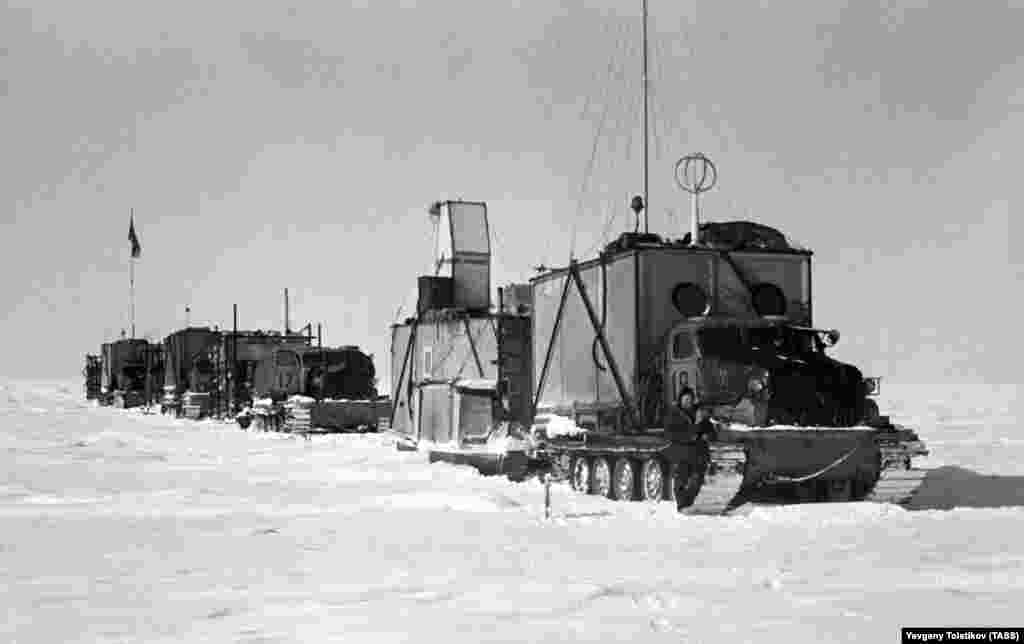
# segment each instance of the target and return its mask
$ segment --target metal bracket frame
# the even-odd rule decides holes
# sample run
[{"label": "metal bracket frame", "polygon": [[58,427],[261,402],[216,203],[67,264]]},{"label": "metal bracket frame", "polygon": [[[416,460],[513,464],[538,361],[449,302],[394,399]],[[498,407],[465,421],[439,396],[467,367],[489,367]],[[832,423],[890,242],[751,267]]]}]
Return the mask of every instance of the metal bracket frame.
[{"label": "metal bracket frame", "polygon": [[534,396],[532,413],[535,417],[540,398],[543,393],[556,339],[558,339],[569,289],[571,284],[575,285],[586,310],[597,339],[604,353],[607,365],[611,372],[622,403],[625,407],[631,427],[635,430],[640,430],[640,423],[632,400],[627,390],[616,361],[605,336],[601,325],[580,274],[576,260],[570,260],[559,305],[540,376]]},{"label": "metal bracket frame", "polygon": [[[731,269],[746,291],[747,304],[751,312],[757,315],[753,300],[753,287],[745,274],[733,258],[728,251],[719,251],[719,255]],[[717,289],[716,290],[716,300],[717,298]]]},{"label": "metal bracket frame", "polygon": [[463,322],[467,337],[478,372],[480,378],[485,378],[485,373],[476,346],[469,323],[469,317],[463,317]]},{"label": "metal bracket frame", "polygon": [[[392,407],[389,422],[389,426],[393,429],[395,416],[398,406],[399,395],[405,376],[406,368],[409,363],[416,337],[418,325],[418,321],[414,321],[410,326],[410,335],[407,344],[406,350],[396,388],[392,396]],[[411,407],[408,400],[406,400],[410,421],[413,421]],[[410,374],[410,389],[411,387],[411,372]]]}]

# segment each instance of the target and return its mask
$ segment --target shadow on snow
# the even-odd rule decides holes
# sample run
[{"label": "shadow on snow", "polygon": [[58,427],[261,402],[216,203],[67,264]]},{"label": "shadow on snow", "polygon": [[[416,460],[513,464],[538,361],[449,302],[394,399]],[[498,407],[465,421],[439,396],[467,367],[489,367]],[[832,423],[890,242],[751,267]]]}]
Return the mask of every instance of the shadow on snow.
[{"label": "shadow on snow", "polygon": [[1024,476],[985,475],[957,466],[944,466],[929,471],[921,487],[906,507],[911,510],[946,510],[956,508],[992,508],[1024,506]]}]

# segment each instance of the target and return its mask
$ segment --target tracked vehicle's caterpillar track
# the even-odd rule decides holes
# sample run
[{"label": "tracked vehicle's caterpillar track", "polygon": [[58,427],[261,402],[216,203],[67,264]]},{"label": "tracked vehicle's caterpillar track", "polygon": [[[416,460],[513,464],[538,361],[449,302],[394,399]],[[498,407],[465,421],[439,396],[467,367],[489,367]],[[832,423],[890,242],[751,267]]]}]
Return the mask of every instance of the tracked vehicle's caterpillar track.
[{"label": "tracked vehicle's caterpillar track", "polygon": [[293,412],[287,418],[284,423],[284,431],[292,433],[309,433],[313,431],[309,412],[302,409],[302,411]]},{"label": "tracked vehicle's caterpillar track", "polygon": [[288,402],[284,407],[284,431],[292,433],[304,434],[312,431],[312,403],[296,401],[294,402]]},{"label": "tracked vehicle's caterpillar track", "polygon": [[621,500],[674,501],[679,512],[688,515],[722,515],[747,502],[775,504],[861,501],[907,505],[923,484],[927,471],[913,467],[913,459],[929,453],[914,432],[898,426],[876,429],[774,429],[719,432],[715,441],[671,444],[655,436],[597,437],[548,444],[536,460],[550,463],[555,479],[567,479],[576,491]]},{"label": "tracked vehicle's caterpillar track", "polygon": [[879,477],[875,485],[864,500],[877,503],[908,504],[922,485],[927,474],[926,470],[912,467],[912,457],[927,453],[920,441],[880,445],[881,452]]},{"label": "tracked vehicle's caterpillar track", "polygon": [[676,490],[676,502],[680,512],[690,515],[719,515],[729,511],[734,507],[744,480],[747,458],[744,446],[734,443],[721,443],[711,442],[708,447],[708,458],[703,473],[698,472],[688,481],[677,481]]}]

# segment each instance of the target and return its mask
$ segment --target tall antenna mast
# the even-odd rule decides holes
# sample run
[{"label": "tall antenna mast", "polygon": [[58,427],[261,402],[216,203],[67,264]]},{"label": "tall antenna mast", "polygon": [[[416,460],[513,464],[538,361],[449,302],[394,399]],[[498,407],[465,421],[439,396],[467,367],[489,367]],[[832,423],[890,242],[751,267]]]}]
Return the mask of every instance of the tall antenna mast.
[{"label": "tall antenna mast", "polygon": [[290,326],[289,303],[288,289],[287,286],[284,290],[284,320],[285,334],[286,336],[290,334]]},{"label": "tall antenna mast", "polygon": [[647,43],[647,0],[642,0],[642,11],[643,17],[642,30],[643,46],[642,53],[643,69],[642,73],[643,107],[643,171],[644,193],[644,233],[648,233],[648,214],[650,210],[649,198],[648,161],[648,94],[647,61],[648,54]]}]

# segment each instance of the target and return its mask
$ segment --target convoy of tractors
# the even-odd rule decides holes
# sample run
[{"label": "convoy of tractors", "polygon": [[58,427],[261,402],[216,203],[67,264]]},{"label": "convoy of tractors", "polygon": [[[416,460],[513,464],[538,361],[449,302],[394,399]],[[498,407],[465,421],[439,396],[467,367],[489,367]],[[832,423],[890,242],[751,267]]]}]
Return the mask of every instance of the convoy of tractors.
[{"label": "convoy of tractors", "polygon": [[315,346],[310,327],[305,333],[266,331],[231,331],[191,326],[172,332],[161,343],[125,338],[103,344],[101,354],[86,356],[86,396],[104,405],[127,408],[143,406],[188,419],[214,418],[233,419],[241,426],[302,432],[331,431],[375,431],[388,416],[389,400],[378,395],[372,358],[354,346],[330,347]]},{"label": "convoy of tractors", "polygon": [[[520,480],[534,476],[567,481],[576,491],[625,501],[672,502],[685,513],[722,513],[746,502],[867,501],[906,504],[923,481],[924,471],[914,465],[927,451],[914,430],[892,424],[875,403],[880,381],[828,355],[840,334],[814,325],[810,250],[796,246],[778,229],[748,221],[700,223],[695,212],[690,234],[676,240],[645,232],[625,232],[590,258],[539,271],[529,282],[492,289],[490,230],[486,203],[444,200],[429,209],[442,241],[433,275],[419,277],[416,314],[391,326],[390,381],[387,395],[378,395],[373,358],[353,346],[322,347],[309,324],[302,333],[284,332],[246,331],[230,330],[190,327],[171,333],[159,344],[127,337],[102,345],[101,353],[85,358],[86,396],[106,405],[155,408],[187,418],[222,417],[247,428],[300,432],[387,430],[401,449],[423,451],[430,460],[470,465],[483,472]],[[638,217],[645,206],[641,197],[631,203]]]}]

